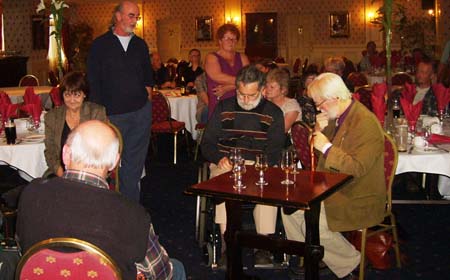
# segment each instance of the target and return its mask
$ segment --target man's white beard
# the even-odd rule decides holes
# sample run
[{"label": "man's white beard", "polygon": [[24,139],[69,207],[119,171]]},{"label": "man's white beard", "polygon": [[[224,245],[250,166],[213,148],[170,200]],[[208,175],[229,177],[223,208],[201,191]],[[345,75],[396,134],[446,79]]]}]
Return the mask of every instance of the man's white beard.
[{"label": "man's white beard", "polygon": [[258,98],[253,101],[249,103],[243,104],[245,103],[238,98],[237,99],[239,106],[243,108],[244,110],[249,111],[257,107],[261,100],[262,96],[263,95],[259,94]]}]

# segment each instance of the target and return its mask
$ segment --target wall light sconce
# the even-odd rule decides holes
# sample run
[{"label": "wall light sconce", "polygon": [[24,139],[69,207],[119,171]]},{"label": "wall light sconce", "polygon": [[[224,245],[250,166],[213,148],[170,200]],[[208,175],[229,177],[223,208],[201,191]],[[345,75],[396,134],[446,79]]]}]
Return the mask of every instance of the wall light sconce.
[{"label": "wall light sconce", "polygon": [[229,24],[232,24],[239,25],[240,21],[240,16],[226,16],[225,22]]},{"label": "wall light sconce", "polygon": [[428,15],[432,17],[436,16],[435,15],[435,13],[434,9],[428,9],[427,12]]},{"label": "wall light sconce", "polygon": [[366,21],[370,23],[374,23],[375,21],[375,12],[371,11],[368,11],[366,14]]}]

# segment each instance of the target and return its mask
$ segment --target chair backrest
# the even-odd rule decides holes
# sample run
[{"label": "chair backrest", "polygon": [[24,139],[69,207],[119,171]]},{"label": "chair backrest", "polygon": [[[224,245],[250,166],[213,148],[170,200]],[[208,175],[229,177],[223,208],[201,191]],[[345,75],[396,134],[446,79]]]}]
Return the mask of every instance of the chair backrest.
[{"label": "chair backrest", "polygon": [[392,186],[398,161],[398,152],[395,144],[392,138],[386,133],[384,133],[384,170],[386,183],[387,193],[387,211],[392,211]]},{"label": "chair backrest", "polygon": [[170,105],[167,99],[162,93],[158,92],[156,92],[156,93],[152,95],[152,123],[157,123],[170,120],[171,113],[170,109]]},{"label": "chair backrest", "polygon": [[372,111],[372,102],[371,100],[372,88],[368,86],[365,86],[358,88],[356,92],[359,96],[359,101],[364,105],[371,111]]},{"label": "chair backrest", "polygon": [[19,82],[19,86],[39,86],[39,81],[37,77],[29,74],[22,77]]},{"label": "chair backrest", "polygon": [[[120,193],[119,179],[119,175],[120,161],[119,162],[111,172],[110,171],[109,178],[114,182],[109,182],[109,189]],[[122,135],[118,127],[113,124],[109,122],[108,124],[115,132],[119,140],[119,154],[122,155],[123,147],[123,140]]]},{"label": "chair backrest", "polygon": [[352,72],[348,75],[347,80],[347,81],[351,82],[354,87],[360,87],[368,85],[368,81],[366,76],[363,73],[359,72]]},{"label": "chair backrest", "polygon": [[122,279],[121,273],[119,268],[109,255],[99,248],[88,242],[73,238],[52,238],[40,242],[32,246],[23,256],[20,260],[16,270],[15,280],[30,279],[100,279],[111,280]]},{"label": "chair backrest", "polygon": [[412,77],[407,73],[405,72],[398,72],[400,73],[395,73],[392,77],[392,85],[398,86],[402,86],[407,82],[411,84],[413,83]]},{"label": "chair backrest", "polygon": [[301,121],[297,121],[292,125],[291,130],[291,138],[298,156],[302,165],[303,169],[315,171],[315,157],[313,145],[311,141],[312,137],[313,129],[305,123]]}]

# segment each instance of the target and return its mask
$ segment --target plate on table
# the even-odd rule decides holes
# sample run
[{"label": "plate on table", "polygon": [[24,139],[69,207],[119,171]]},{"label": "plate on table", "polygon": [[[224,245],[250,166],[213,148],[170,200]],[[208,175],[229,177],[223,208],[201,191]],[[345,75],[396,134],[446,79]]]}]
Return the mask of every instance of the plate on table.
[{"label": "plate on table", "polygon": [[34,135],[29,135],[21,139],[22,141],[22,143],[39,143],[44,141],[45,139],[45,135],[41,134],[32,134]]}]

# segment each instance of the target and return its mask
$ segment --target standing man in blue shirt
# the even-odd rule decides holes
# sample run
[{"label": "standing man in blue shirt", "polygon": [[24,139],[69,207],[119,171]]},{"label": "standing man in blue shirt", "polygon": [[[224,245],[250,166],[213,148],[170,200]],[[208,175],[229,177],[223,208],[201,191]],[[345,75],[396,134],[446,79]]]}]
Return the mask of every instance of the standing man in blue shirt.
[{"label": "standing man in blue shirt", "polygon": [[136,3],[129,1],[123,1],[114,8],[110,30],[94,40],[88,58],[88,77],[91,93],[91,101],[105,106],[109,120],[118,127],[122,135],[124,144],[123,148],[121,166],[119,172],[121,193],[133,200],[139,201],[140,197],[139,183],[144,165],[150,138],[151,118],[151,89],[154,83],[148,47],[144,40],[136,36],[133,32],[140,17],[139,9]]}]

